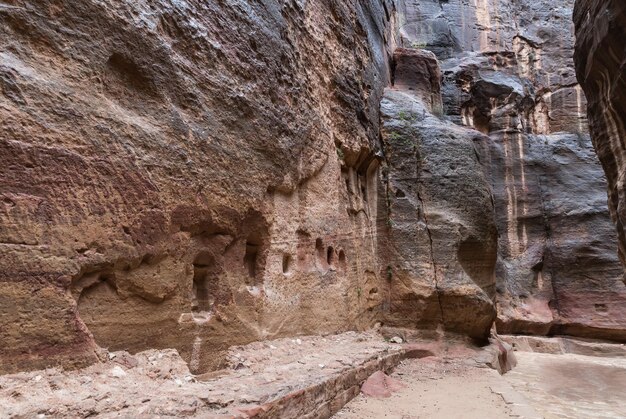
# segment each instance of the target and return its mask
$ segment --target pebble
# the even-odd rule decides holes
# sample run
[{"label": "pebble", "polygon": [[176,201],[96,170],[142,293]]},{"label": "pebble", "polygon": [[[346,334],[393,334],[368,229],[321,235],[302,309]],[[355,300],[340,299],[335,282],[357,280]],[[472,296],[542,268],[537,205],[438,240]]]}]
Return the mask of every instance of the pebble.
[{"label": "pebble", "polygon": [[397,336],[396,336],[392,338],[391,337],[390,342],[394,343],[399,344],[403,343],[403,339],[401,337]]},{"label": "pebble", "polygon": [[121,378],[126,376],[127,374],[120,366],[116,366],[112,369],[111,369],[109,374],[113,377],[117,378]]}]

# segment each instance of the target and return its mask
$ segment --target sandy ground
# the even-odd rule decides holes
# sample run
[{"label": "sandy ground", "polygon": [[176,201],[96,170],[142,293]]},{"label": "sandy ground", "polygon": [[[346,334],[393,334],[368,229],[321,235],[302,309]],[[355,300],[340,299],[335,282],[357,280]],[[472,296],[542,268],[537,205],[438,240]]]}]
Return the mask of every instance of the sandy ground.
[{"label": "sandy ground", "polygon": [[408,360],[403,362],[392,375],[408,386],[388,399],[373,399],[360,395],[335,416],[335,418],[346,419],[386,418],[393,419],[444,418],[484,419],[511,418],[516,417],[501,395],[494,392],[490,389],[498,385],[502,379],[496,371],[467,364],[457,359],[447,360],[432,357],[419,360]]},{"label": "sandy ground", "polygon": [[531,403],[541,415],[548,418],[626,418],[626,358],[600,358],[569,354],[555,355],[516,352],[519,364],[517,368],[503,377]]},{"label": "sandy ground", "polygon": [[513,418],[626,418],[626,359],[589,357],[578,355],[559,355],[517,352],[518,366],[512,371],[502,377],[492,370],[477,367],[459,360],[445,360],[433,358],[404,361],[392,376],[407,384],[406,388],[386,399],[366,398],[361,394],[334,417],[341,419],[365,419],[369,418],[410,419],[425,418],[432,419]]}]

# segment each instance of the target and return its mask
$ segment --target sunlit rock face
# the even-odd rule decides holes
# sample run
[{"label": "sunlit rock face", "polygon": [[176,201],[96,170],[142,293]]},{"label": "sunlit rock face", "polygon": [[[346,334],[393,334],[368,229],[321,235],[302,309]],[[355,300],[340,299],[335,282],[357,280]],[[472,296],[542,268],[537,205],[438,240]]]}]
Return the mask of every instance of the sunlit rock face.
[{"label": "sunlit rock face", "polygon": [[176,348],[195,372],[220,367],[222,352],[231,345],[285,335],[324,333],[371,327],[378,318],[383,293],[376,248],[379,109],[383,88],[388,85],[394,12],[390,1],[185,1],[9,0],[0,7],[0,373],[62,364],[69,368],[96,361],[98,347],[134,351],[150,348]]},{"label": "sunlit rock face", "polygon": [[617,228],[622,263],[626,263],[626,191],[624,180],[626,173],[626,165],[624,139],[626,131],[626,101],[623,96],[626,91],[625,71],[626,55],[626,4],[620,1],[608,0],[604,1],[578,0],[574,12],[574,20],[576,31],[576,48],[575,59],[578,78],[589,100],[588,111],[592,139],[608,180],[609,207]]},{"label": "sunlit rock face", "polygon": [[626,290],[621,280],[622,273],[617,254],[617,238],[610,221],[605,194],[606,181],[587,132],[586,101],[575,75],[573,60],[574,35],[571,23],[573,0],[563,2],[495,0],[437,2],[422,0],[406,0],[399,8],[400,46],[432,50],[441,61],[443,113],[451,122],[473,128],[487,135],[487,140],[476,135],[474,144],[492,185],[498,235],[497,288],[496,299],[498,312],[497,327],[499,332],[543,334],[560,333],[626,340]]}]

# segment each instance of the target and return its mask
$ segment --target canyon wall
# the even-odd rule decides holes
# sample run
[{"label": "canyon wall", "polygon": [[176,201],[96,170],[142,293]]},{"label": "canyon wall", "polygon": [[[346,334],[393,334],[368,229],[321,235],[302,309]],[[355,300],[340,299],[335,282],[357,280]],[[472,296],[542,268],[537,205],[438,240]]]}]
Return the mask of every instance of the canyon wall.
[{"label": "canyon wall", "polygon": [[[497,330],[501,333],[558,334],[626,340],[626,289],[621,281],[622,271],[617,255],[616,236],[609,217],[605,193],[606,182],[587,133],[586,101],[575,75],[573,60],[574,35],[571,20],[573,0],[558,3],[502,0],[498,1],[452,1],[407,0],[398,8],[399,46],[432,50],[441,63],[442,81],[442,110],[445,118],[456,124],[473,128],[485,135],[470,135],[480,162],[485,168],[492,187],[498,238],[496,273]],[[452,166],[460,166],[468,171],[468,164],[440,145],[437,158]],[[448,193],[459,195],[465,186],[474,182],[472,176],[462,175],[466,182]],[[464,248],[474,250],[475,255],[485,255],[485,249],[470,244]],[[432,175],[445,179],[455,169]],[[490,218],[492,212],[485,210],[483,217]],[[460,195],[461,202],[471,202]]]},{"label": "canyon wall", "polygon": [[388,85],[394,11],[388,0],[336,1],[116,1],[10,0],[0,4],[0,308],[0,373],[60,364],[73,367],[96,361],[99,347],[132,352],[149,348],[177,348],[195,372],[220,367],[222,352],[231,345],[286,335],[328,333],[372,326],[377,319],[383,293],[376,252],[379,109],[383,86]]},{"label": "canyon wall", "polygon": [[441,117],[441,74],[437,60],[433,52],[411,49],[397,49],[394,55],[393,87],[386,90],[381,106],[382,134],[385,155],[382,176],[387,204],[388,231],[380,236],[385,247],[379,252],[388,266],[390,310],[384,313],[385,324],[429,330],[438,329],[466,334],[477,339],[486,339],[497,313],[494,302],[496,279],[497,232],[490,184],[474,143],[474,139],[485,139],[482,133],[455,124]]},{"label": "canyon wall", "polygon": [[343,0],[231,1],[8,0],[0,8],[0,373],[58,365],[77,367],[97,361],[104,348],[134,352],[150,348],[177,348],[194,373],[222,367],[227,347],[277,337],[367,329],[377,324],[459,333],[484,341],[496,320],[498,332],[572,335],[626,340],[626,294],[605,196],[606,183],[586,132],[585,99],[575,79],[572,60],[571,0],[560,6],[515,1]]},{"label": "canyon wall", "polygon": [[626,46],[623,41],[626,35],[626,3],[614,0],[598,1],[590,0],[577,0],[574,12],[574,19],[576,30],[576,42],[575,59],[578,78],[588,99],[588,113],[592,140],[607,177],[608,185],[609,206],[613,220],[616,224],[619,241],[619,250],[622,263],[626,265],[626,188],[624,182],[626,171],[626,156],[624,140],[626,133],[626,100],[624,96],[626,86],[624,66],[626,62]]}]

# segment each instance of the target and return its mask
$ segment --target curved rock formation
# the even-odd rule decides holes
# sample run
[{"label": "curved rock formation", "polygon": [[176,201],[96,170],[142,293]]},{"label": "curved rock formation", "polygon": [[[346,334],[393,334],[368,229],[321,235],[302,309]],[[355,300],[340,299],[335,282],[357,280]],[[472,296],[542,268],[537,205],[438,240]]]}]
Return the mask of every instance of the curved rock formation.
[{"label": "curved rock formation", "polygon": [[608,180],[609,207],[617,228],[621,262],[626,265],[626,213],[624,209],[626,204],[626,191],[623,179],[626,174],[626,170],[624,137],[626,133],[626,101],[623,96],[626,89],[626,83],[624,79],[626,58],[626,46],[623,41],[626,35],[626,4],[617,0],[596,1],[592,0],[577,0],[574,15],[576,31],[576,48],[575,59],[578,78],[588,99],[588,114],[592,139]]}]

